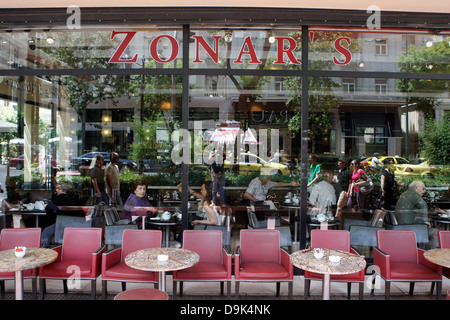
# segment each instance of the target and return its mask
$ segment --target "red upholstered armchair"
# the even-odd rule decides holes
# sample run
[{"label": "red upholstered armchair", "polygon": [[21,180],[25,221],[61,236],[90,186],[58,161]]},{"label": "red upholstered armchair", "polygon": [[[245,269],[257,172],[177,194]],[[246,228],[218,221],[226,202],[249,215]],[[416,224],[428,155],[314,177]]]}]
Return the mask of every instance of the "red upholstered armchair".
[{"label": "red upholstered armchair", "polygon": [[[450,231],[438,231],[438,235],[439,247],[442,248],[450,249]],[[442,270],[443,275],[448,278],[450,279],[450,268],[447,268],[443,267]]]},{"label": "red upholstered armchair", "polygon": [[103,299],[106,299],[107,291],[107,281],[117,281],[122,282],[122,291],[126,291],[126,282],[133,282],[154,283],[156,289],[158,282],[158,273],[154,272],[138,270],[130,267],[125,264],[125,259],[128,254],[146,248],[157,248],[161,247],[162,237],[162,231],[158,230],[140,230],[126,229],[123,233],[122,247],[106,252],[102,254],[102,295]]},{"label": "red upholstered armchair", "polygon": [[173,272],[173,297],[176,298],[177,286],[178,281],[180,284],[180,296],[183,292],[183,282],[188,281],[194,281],[221,282],[221,294],[223,294],[223,284],[227,281],[227,296],[230,297],[231,291],[232,267],[232,256],[223,248],[222,241],[222,230],[185,230],[183,233],[183,248],[197,253],[200,257],[199,262],[192,267],[186,269]]},{"label": "red upholstered armchair", "polygon": [[40,288],[40,300],[44,299],[46,279],[63,279],[64,293],[67,293],[67,278],[75,278],[81,280],[91,280],[91,298],[95,300],[96,296],[96,278],[100,275],[101,261],[101,255],[106,248],[102,245],[102,228],[67,227],[64,231],[64,238],[62,246],[56,247],[52,249],[58,252],[58,257],[55,262],[39,268]]},{"label": "red upholstered armchair", "polygon": [[[1,230],[0,241],[0,251],[6,250],[13,249],[17,246],[34,247],[40,247],[41,237],[41,228],[6,228]],[[32,269],[28,270],[23,270],[23,279],[32,279],[32,295],[35,300],[37,296],[37,269]],[[5,287],[4,280],[14,280],[15,276],[15,272],[0,272],[0,280],[1,294],[3,299],[5,295]]]},{"label": "red upholstered armchair", "polygon": [[424,251],[417,248],[416,237],[414,231],[406,230],[377,230],[377,246],[374,252],[374,265],[378,266],[380,271],[380,275],[385,281],[385,298],[389,300],[390,292],[390,282],[410,282],[410,294],[413,295],[414,285],[415,282],[436,282],[438,291],[437,298],[439,300],[441,296],[442,284],[442,268],[426,260],[423,255]]},{"label": "red upholstered armchair", "polygon": [[[343,230],[312,230],[311,235],[311,248],[322,248],[339,250],[359,255],[359,253],[350,246],[350,235],[349,231]],[[364,292],[365,271],[364,269],[356,273],[340,275],[331,275],[330,281],[339,282],[347,282],[348,300],[351,296],[351,283],[359,283],[359,299],[363,300]],[[310,280],[323,280],[323,275],[314,272],[304,271],[305,285],[305,298],[309,297]]]},{"label": "red upholstered armchair", "polygon": [[235,294],[237,299],[239,296],[239,288],[240,282],[277,282],[277,297],[279,294],[281,282],[288,282],[289,299],[292,299],[293,283],[293,266],[290,260],[289,254],[284,250],[280,248],[280,238],[278,230],[270,229],[243,229],[240,233],[240,247],[236,247],[235,258]]}]

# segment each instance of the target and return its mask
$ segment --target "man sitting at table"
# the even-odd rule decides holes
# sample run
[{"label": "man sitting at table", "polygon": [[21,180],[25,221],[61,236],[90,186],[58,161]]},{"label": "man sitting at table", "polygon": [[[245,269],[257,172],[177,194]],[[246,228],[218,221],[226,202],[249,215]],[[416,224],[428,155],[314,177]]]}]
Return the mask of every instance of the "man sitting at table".
[{"label": "man sitting at table", "polygon": [[309,200],[310,205],[323,209],[327,208],[329,206],[336,204],[336,195],[335,188],[331,185],[332,179],[332,175],[327,172],[321,175],[323,180],[319,183],[315,184],[311,191],[310,195]]},{"label": "man sitting at table", "polygon": [[395,212],[394,214],[398,224],[426,224],[428,227],[428,234],[432,250],[438,246],[438,238],[437,229],[431,227],[428,216],[428,208],[426,203],[422,197],[426,192],[425,184],[419,180],[415,180],[409,185],[407,190],[400,196],[395,207]]},{"label": "man sitting at table", "polygon": [[261,201],[265,201],[268,193],[271,188],[275,187],[292,186],[297,188],[300,184],[293,181],[289,183],[275,182],[270,180],[270,175],[265,172],[261,176],[253,179],[250,183],[244,195],[245,198],[250,200],[254,202]]}]

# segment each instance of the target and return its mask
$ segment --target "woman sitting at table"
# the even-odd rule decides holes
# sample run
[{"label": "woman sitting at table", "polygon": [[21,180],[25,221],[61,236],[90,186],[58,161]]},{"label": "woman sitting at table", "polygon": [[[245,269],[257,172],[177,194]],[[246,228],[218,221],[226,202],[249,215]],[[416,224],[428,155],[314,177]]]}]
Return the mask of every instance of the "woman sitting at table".
[{"label": "woman sitting at table", "polygon": [[[152,207],[146,197],[146,193],[147,187],[145,183],[138,181],[133,184],[133,191],[128,198],[125,203],[123,209],[123,214],[122,219],[128,219],[132,222],[132,216],[145,216],[149,218],[157,212],[157,208]],[[138,221],[139,228],[141,225],[141,221]]]},{"label": "woman sitting at table", "polygon": [[[217,206],[213,203],[212,199],[213,195],[212,190],[212,181],[207,181],[203,183],[200,193],[196,195],[196,197],[202,199],[202,210],[206,218],[202,220],[195,220],[191,222],[192,227],[197,224],[208,225],[218,225],[221,221],[220,216],[216,208]],[[193,195],[197,193],[193,191],[190,187],[188,190],[189,194]]]}]

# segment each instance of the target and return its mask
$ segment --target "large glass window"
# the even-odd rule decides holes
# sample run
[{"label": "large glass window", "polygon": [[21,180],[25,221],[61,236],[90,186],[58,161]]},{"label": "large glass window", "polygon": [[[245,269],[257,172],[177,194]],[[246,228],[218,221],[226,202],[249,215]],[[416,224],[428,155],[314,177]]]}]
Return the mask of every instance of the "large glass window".
[{"label": "large glass window", "polygon": [[[0,32],[0,68],[5,76],[0,77],[1,162],[8,166],[5,182],[10,199],[21,199],[27,191],[35,189],[53,190],[57,181],[68,180],[75,184],[81,202],[86,203],[92,194],[88,172],[100,152],[108,161],[113,151],[118,153],[122,196],[124,200],[129,196],[132,181],[146,179],[152,200],[179,200],[178,186],[182,180],[182,162],[188,164],[188,185],[198,191],[205,179],[215,180],[211,172],[212,156],[220,158],[224,165],[223,183],[226,205],[241,204],[248,184],[255,176],[272,174],[275,181],[300,181],[302,143],[307,143],[307,153],[318,154],[323,170],[335,171],[338,157],[369,159],[376,154],[392,158],[400,165],[424,158],[428,171],[407,170],[399,175],[406,182],[424,174],[434,176],[427,183],[448,187],[448,149],[443,137],[450,107],[449,70],[450,49],[448,36],[418,32],[365,31],[352,29],[312,27],[309,31],[309,69],[301,68],[302,34],[298,28],[191,28],[188,40],[182,38],[185,30],[175,27],[124,30],[120,29],[80,30],[69,32]],[[308,138],[301,140],[302,104],[308,102]],[[276,190],[268,197],[276,202],[284,198],[286,190]],[[308,97],[302,96],[303,82],[303,72],[308,72]],[[183,43],[189,47],[189,61],[183,61]]]},{"label": "large glass window", "polygon": [[161,68],[165,67],[180,68],[182,59],[182,31],[175,29],[141,29],[135,30],[131,29],[126,30],[118,29],[100,30],[96,29],[92,30],[87,29],[71,31],[40,31],[24,33],[0,33],[0,60],[2,69],[112,69],[135,68]]}]

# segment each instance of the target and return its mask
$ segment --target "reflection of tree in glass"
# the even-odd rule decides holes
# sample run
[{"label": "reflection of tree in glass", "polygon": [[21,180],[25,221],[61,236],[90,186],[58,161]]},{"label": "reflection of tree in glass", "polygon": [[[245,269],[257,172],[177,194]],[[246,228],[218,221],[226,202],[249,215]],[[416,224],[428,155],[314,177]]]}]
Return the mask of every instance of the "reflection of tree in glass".
[{"label": "reflection of tree in glass", "polygon": [[[440,73],[450,73],[450,47],[447,39],[440,42],[433,43],[431,47],[424,46],[418,50],[413,44],[408,49],[406,54],[401,54],[398,58],[398,63],[401,72],[420,73],[431,73],[435,74]],[[415,103],[418,109],[433,117],[434,114],[434,108],[439,105],[442,94],[450,91],[450,81],[440,80],[418,79],[401,79],[396,83],[400,91],[408,93],[407,102],[409,104]]]},{"label": "reflection of tree in glass", "polygon": [[[111,40],[111,32],[64,32],[52,34],[56,45],[41,48],[46,54],[48,61],[43,61],[43,64],[51,68],[56,66],[68,68],[88,70],[103,69],[113,69],[118,68],[118,64],[112,64],[108,62],[110,57],[109,51],[114,50],[120,42],[118,39]],[[73,75],[65,77],[61,80],[61,84],[68,98],[70,106],[74,108],[78,115],[81,126],[81,139],[82,145],[79,152],[84,152],[85,148],[86,128],[86,109],[88,104],[105,100],[111,100],[114,106],[117,104],[117,98],[121,97],[127,92],[129,85],[125,80],[124,76],[112,75],[99,75],[93,74],[88,76],[84,75]],[[92,54],[97,52],[108,52],[104,54]]]},{"label": "reflection of tree in glass", "polygon": [[[331,128],[331,124],[330,111],[339,107],[343,100],[334,94],[334,89],[341,86],[330,77],[310,77],[309,82],[309,100],[308,131],[311,138],[310,142],[311,152],[315,153],[316,140],[322,136],[326,136],[327,131]],[[335,67],[332,58],[336,53],[334,46],[334,42],[341,37],[348,37],[352,40],[348,49],[354,54],[359,48],[359,44],[353,33],[322,31],[315,31],[310,33],[309,52],[309,70],[331,70]],[[290,119],[288,127],[294,136],[301,131],[301,97],[302,86],[300,77],[286,77],[283,85],[294,94],[287,100],[286,105],[290,110],[295,112],[295,115]],[[297,50],[301,50],[301,32],[297,32],[289,35],[297,41]]]}]

